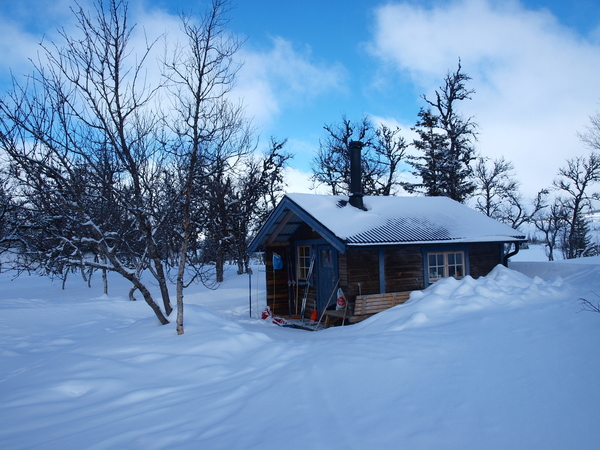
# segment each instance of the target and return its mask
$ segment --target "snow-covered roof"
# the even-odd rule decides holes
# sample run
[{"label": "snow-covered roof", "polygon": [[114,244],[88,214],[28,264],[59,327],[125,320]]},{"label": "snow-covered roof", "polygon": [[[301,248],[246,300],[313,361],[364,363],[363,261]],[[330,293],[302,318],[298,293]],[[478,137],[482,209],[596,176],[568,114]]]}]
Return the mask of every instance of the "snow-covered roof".
[{"label": "snow-covered roof", "polygon": [[523,234],[464,205],[445,197],[423,197],[365,196],[363,200],[366,211],[354,207],[347,203],[348,198],[344,196],[305,194],[287,194],[259,233],[251,246],[256,250],[268,241],[287,240],[302,222],[306,222],[328,240],[337,240],[340,246],[393,245],[403,244],[498,242],[520,242],[526,239]]}]

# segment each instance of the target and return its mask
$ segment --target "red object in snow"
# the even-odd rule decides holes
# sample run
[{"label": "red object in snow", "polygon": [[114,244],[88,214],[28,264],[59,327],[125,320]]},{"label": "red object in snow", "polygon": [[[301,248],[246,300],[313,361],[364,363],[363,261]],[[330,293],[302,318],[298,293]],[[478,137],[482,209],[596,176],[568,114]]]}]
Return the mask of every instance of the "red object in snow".
[{"label": "red object in snow", "polygon": [[262,319],[283,327],[292,327],[293,325],[285,319],[280,317],[274,316],[271,311],[269,306],[267,306],[262,313]]},{"label": "red object in snow", "polygon": [[338,288],[337,296],[339,297],[337,299],[336,310],[342,310],[346,309],[347,305],[347,302],[343,292],[341,288]]},{"label": "red object in snow", "polygon": [[272,317],[272,312],[271,314],[270,308],[268,305],[263,312],[261,318],[264,320],[270,317]]}]

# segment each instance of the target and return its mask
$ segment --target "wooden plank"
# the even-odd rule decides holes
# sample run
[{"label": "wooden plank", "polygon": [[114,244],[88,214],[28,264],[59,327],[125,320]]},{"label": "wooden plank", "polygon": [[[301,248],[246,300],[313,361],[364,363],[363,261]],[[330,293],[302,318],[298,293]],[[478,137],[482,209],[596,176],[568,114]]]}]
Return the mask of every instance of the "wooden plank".
[{"label": "wooden plank", "polygon": [[271,245],[283,229],[287,224],[294,214],[292,211],[288,211],[274,231],[267,241],[266,246],[267,247],[271,246]]},{"label": "wooden plank", "polygon": [[395,293],[374,294],[357,296],[355,301],[353,314],[350,314],[350,311],[343,311],[329,310],[325,311],[325,315],[339,318],[345,315],[346,319],[349,323],[354,323],[365,319],[377,313],[388,309],[399,304],[406,302],[409,298],[411,292],[397,292]]}]

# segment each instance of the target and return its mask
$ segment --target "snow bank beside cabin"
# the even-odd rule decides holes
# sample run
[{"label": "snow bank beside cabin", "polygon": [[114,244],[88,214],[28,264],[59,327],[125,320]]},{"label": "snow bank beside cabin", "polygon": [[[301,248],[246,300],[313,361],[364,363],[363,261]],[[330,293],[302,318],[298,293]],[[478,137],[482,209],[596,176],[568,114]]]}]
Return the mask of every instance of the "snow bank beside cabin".
[{"label": "snow bank beside cabin", "polygon": [[478,311],[490,312],[521,307],[529,304],[547,301],[555,301],[568,298],[571,293],[561,277],[556,277],[548,282],[537,276],[532,278],[498,264],[487,276],[476,279],[468,276],[460,280],[449,278],[440,280],[423,291],[413,291],[408,302],[378,314],[367,320],[354,326],[365,331],[380,329],[399,331],[412,327],[423,326],[430,326],[461,319],[467,319],[469,314]]}]

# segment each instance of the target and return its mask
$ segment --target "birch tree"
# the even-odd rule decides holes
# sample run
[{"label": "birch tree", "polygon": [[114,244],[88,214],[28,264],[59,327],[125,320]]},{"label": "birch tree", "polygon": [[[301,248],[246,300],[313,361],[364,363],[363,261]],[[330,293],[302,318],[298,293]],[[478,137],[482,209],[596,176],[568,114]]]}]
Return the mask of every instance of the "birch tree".
[{"label": "birch tree", "polygon": [[[187,40],[176,45],[174,49],[168,51],[164,61],[165,73],[172,101],[172,114],[168,117],[175,140],[172,147],[173,156],[178,162],[179,179],[181,188],[180,223],[176,228],[180,244],[176,283],[177,307],[177,333],[183,334],[183,297],[190,244],[202,232],[213,234],[222,232],[221,226],[210,229],[210,222],[203,219],[203,213],[208,208],[206,191],[215,193],[212,201],[226,202],[228,167],[235,161],[252,150],[249,127],[244,117],[242,105],[231,100],[228,96],[234,86],[238,66],[233,59],[242,43],[226,29],[229,3],[223,0],[213,0],[205,14],[197,21],[190,17],[181,16],[182,30]],[[217,251],[217,277],[222,279],[223,252]],[[217,242],[222,242],[224,235],[216,238]],[[222,216],[216,213],[211,219]]]},{"label": "birch tree", "polygon": [[589,255],[588,220],[585,213],[592,211],[592,200],[600,200],[600,193],[591,191],[600,180],[600,154],[593,152],[587,157],[578,157],[567,160],[567,164],[559,170],[559,177],[552,183],[559,194],[557,200],[560,204],[565,215],[566,229],[563,241],[563,251],[565,258],[570,259]]},{"label": "birch tree", "polygon": [[[144,81],[145,65],[153,43],[148,43],[137,55],[129,45],[134,27],[129,24],[128,4],[120,0],[97,1],[91,14],[80,7],[73,9],[78,31],[74,36],[60,29],[60,42],[42,42],[40,58],[26,84],[14,79],[14,88],[0,103],[0,143],[10,158],[13,173],[22,193],[28,200],[26,207],[32,220],[25,235],[27,250],[21,257],[43,269],[54,270],[59,267],[90,267],[119,273],[138,289],[161,323],[167,323],[171,308],[163,261],[155,237],[163,225],[163,217],[157,213],[154,184],[166,161],[154,133],[159,115],[152,108],[154,95],[159,86],[151,86]],[[161,293],[163,310],[156,302],[141,274],[145,268],[151,274]],[[111,208],[108,215],[101,205]]]}]

